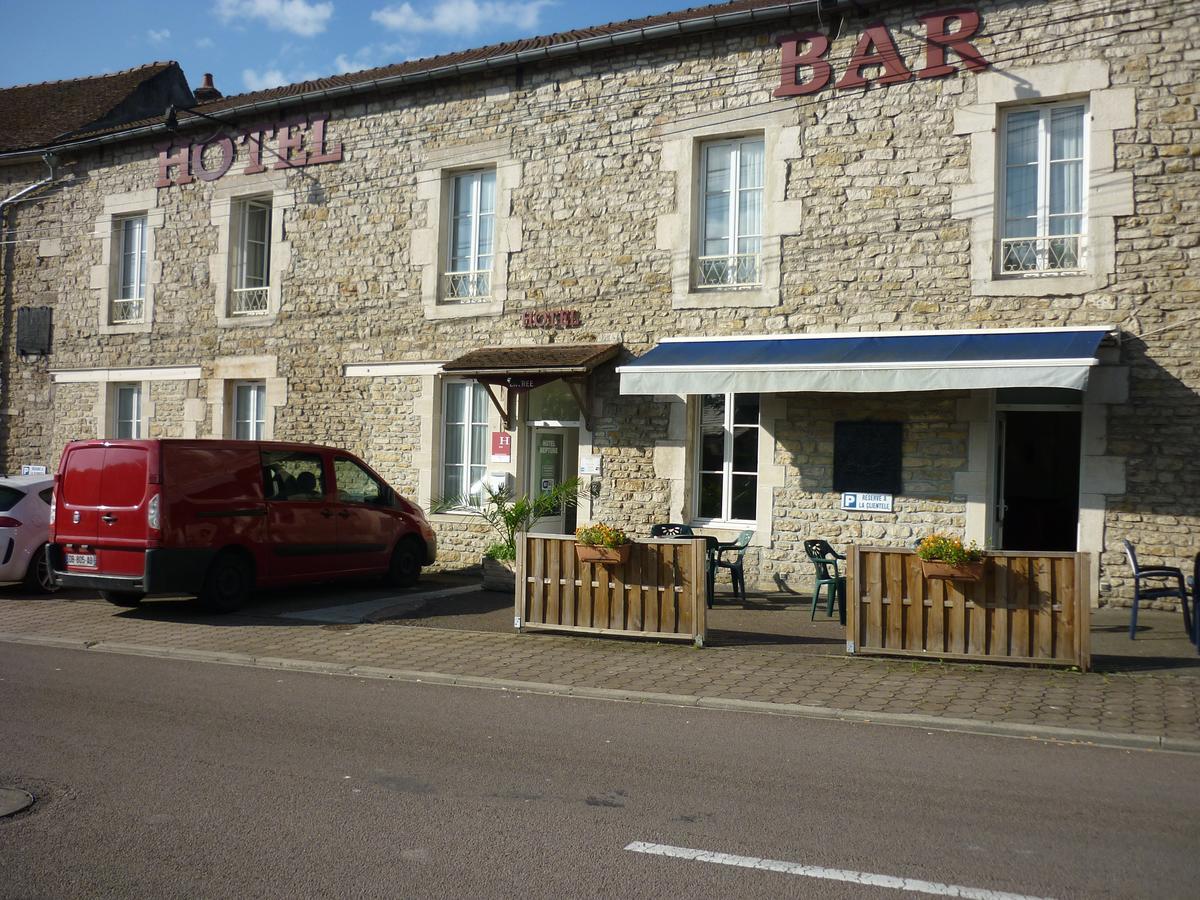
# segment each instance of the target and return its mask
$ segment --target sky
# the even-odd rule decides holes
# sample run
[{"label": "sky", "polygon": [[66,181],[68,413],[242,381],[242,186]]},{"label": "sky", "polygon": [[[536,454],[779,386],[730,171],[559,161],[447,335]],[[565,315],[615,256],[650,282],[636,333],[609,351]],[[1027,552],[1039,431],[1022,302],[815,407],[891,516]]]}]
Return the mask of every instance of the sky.
[{"label": "sky", "polygon": [[569,0],[166,0],[46,0],[36,3],[0,0],[0,22],[4,22],[4,51],[0,55],[0,87],[80,77],[135,67],[156,60],[178,60],[193,88],[200,86],[204,72],[212,72],[216,88],[229,95],[504,41],[702,5],[704,0],[608,0],[602,3]]}]

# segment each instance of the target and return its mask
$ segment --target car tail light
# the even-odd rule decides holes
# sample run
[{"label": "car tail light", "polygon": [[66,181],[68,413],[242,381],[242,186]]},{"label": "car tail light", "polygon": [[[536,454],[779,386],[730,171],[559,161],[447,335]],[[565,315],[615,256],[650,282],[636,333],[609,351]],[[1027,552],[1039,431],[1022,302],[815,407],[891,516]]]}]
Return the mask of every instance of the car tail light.
[{"label": "car tail light", "polygon": [[22,523],[14,518],[5,516],[0,516],[0,527],[7,528],[13,528],[21,526]]},{"label": "car tail light", "polygon": [[160,508],[161,494],[155,493],[149,499],[147,511],[147,524],[150,530],[159,531],[161,527]]},{"label": "car tail light", "polygon": [[56,520],[57,492],[57,487],[52,492],[51,497],[49,515],[49,525],[52,529],[55,524]]}]

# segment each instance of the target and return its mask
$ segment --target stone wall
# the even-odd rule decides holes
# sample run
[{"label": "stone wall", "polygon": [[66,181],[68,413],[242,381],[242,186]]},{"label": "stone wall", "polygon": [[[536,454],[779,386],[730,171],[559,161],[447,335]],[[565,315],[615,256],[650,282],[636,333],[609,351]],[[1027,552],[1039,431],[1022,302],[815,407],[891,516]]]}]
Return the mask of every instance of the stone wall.
[{"label": "stone wall", "polygon": [[[213,220],[214,189],[236,187],[238,166],[214,185],[199,181],[156,193],[165,224],[156,232],[156,261],[162,268],[150,332],[96,336],[99,312],[90,270],[103,262],[93,225],[107,197],[147,189],[158,171],[150,142],[133,142],[63,159],[70,178],[12,215],[17,230],[51,241],[14,244],[10,303],[55,307],[55,346],[51,360],[16,361],[7,334],[4,466],[29,456],[53,459],[77,414],[62,408],[77,388],[55,390],[51,415],[48,369],[202,364],[221,358],[273,355],[288,398],[275,415],[275,437],[337,444],[360,453],[404,493],[417,493],[431,436],[417,406],[429,402],[418,379],[344,378],[347,363],[443,360],[475,347],[545,342],[620,342],[636,356],[665,336],[1106,324],[1126,332],[1117,363],[1129,367],[1129,402],[1107,406],[1106,453],[1124,463],[1124,492],[1107,495],[1102,581],[1110,598],[1129,593],[1119,540],[1127,534],[1172,565],[1188,565],[1200,542],[1200,407],[1193,317],[1200,305],[1196,98],[1197,3],[1153,3],[1115,15],[1099,0],[979,2],[986,25],[976,44],[997,71],[1019,79],[1033,67],[1093,60],[1104,65],[1111,86],[1135,91],[1137,127],[1114,130],[1114,165],[1134,178],[1133,214],[1115,217],[1116,271],[1100,289],[1063,294],[1047,279],[1032,279],[1021,295],[987,296],[972,292],[970,223],[955,214],[955,189],[971,179],[971,137],[956,131],[956,114],[977,101],[977,77],[970,73],[775,101],[780,56],[773,35],[816,26],[807,19],[654,42],[491,76],[441,83],[331,108],[329,134],[346,149],[343,162],[284,173],[288,204],[277,209],[290,250],[278,315],[263,327],[248,322],[217,326],[210,258],[222,252]],[[741,303],[682,310],[672,307],[672,255],[655,223],[679,209],[678,184],[662,158],[662,145],[717,110],[730,119],[729,134],[755,132],[764,113],[799,137],[776,166],[798,215],[777,239],[782,245],[779,302],[764,306]],[[965,510],[953,477],[965,467],[967,428],[952,415],[953,397],[901,400],[906,423],[906,490],[893,519],[839,516],[829,482],[829,430],[843,399],[788,397],[775,460],[785,469],[771,533],[753,549],[756,579],[804,580],[798,542],[811,525],[833,540],[907,543],[925,525],[962,530]],[[437,227],[437,212],[420,180],[459,150],[468,158],[483,148],[520,173],[504,216],[513,227],[503,314],[426,318],[414,234]],[[655,398],[621,397],[610,369],[597,377],[593,448],[605,461],[602,490],[588,512],[642,534],[669,509],[670,483],[654,467],[654,443],[669,440],[669,405]],[[155,384],[154,434],[184,433],[190,417],[208,434],[214,400],[204,382],[188,388]],[[916,16],[943,3],[898,3],[881,12],[910,67],[919,66],[923,50]],[[483,529],[448,520],[438,524],[448,565],[471,560],[488,541]],[[522,328],[522,311],[558,308],[580,309],[583,327],[552,336]],[[850,16],[829,55],[841,68],[865,23]],[[895,410],[892,399],[857,398],[855,409]],[[0,168],[7,188],[38,173]],[[198,418],[187,415],[187,400],[204,404]]]}]

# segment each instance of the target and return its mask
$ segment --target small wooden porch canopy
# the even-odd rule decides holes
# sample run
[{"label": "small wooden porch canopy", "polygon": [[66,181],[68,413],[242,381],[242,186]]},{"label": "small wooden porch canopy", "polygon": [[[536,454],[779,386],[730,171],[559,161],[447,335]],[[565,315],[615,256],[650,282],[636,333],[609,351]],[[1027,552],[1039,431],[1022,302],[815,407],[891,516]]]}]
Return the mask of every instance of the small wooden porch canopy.
[{"label": "small wooden porch canopy", "polygon": [[[621,344],[597,344],[575,345],[550,344],[519,347],[493,347],[474,350],[443,364],[442,369],[446,374],[472,378],[485,386],[493,404],[499,413],[505,430],[509,430],[513,415],[512,402],[514,395],[560,379],[566,383],[578,405],[586,428],[592,431],[590,374],[595,368],[617,356],[621,348]],[[497,385],[508,388],[506,403],[502,404],[494,389]]]}]

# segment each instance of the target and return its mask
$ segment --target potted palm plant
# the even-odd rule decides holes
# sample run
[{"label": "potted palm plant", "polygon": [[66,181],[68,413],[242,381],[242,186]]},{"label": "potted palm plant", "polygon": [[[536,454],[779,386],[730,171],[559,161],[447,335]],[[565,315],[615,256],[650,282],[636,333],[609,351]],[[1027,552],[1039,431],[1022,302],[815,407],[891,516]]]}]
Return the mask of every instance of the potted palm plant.
[{"label": "potted palm plant", "polygon": [[627,534],[621,529],[601,523],[579,527],[576,532],[576,555],[580,562],[607,564],[623,564],[628,561],[631,549],[631,541]]},{"label": "potted palm plant", "polygon": [[916,552],[921,561],[922,572],[925,577],[953,580],[978,581],[982,578],[984,565],[982,551],[973,540],[969,545],[965,546],[959,538],[936,532],[923,538],[917,546]]},{"label": "potted palm plant", "polygon": [[443,497],[431,503],[431,513],[461,512],[477,514],[491,527],[497,540],[487,547],[482,560],[484,590],[511,591],[515,588],[516,548],[517,535],[528,530],[539,519],[555,513],[564,505],[575,505],[581,484],[578,478],[573,478],[556,485],[534,498],[517,494],[507,487],[494,488],[486,484],[482,485],[482,504],[478,496]]}]

